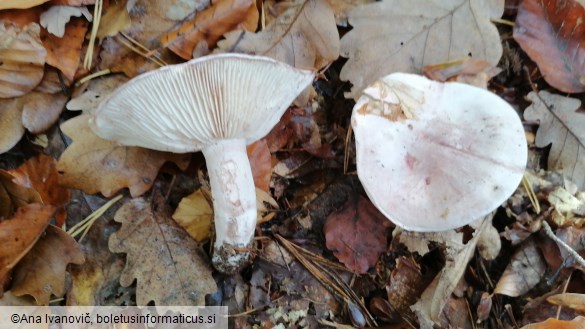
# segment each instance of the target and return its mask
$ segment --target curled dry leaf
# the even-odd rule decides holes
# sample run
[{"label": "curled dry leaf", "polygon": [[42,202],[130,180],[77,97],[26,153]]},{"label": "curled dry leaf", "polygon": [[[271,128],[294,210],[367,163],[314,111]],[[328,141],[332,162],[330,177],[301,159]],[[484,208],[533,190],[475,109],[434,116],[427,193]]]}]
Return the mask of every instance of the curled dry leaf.
[{"label": "curled dry leaf", "polygon": [[83,15],[88,21],[92,21],[92,16],[89,12],[86,7],[81,7],[63,6],[57,5],[49,8],[48,10],[41,14],[40,21],[41,26],[47,29],[48,32],[58,37],[58,38],[62,38],[65,34],[65,27],[67,23],[71,20],[71,17],[80,17]]},{"label": "curled dry leaf", "polygon": [[81,246],[68,234],[56,226],[50,225],[42,236],[30,251],[18,264],[14,269],[11,293],[16,296],[29,295],[34,297],[38,305],[48,305],[51,295],[59,297],[63,296],[65,292],[66,274],[66,268],[69,263],[82,264],[85,259]]},{"label": "curled dry leaf", "polygon": [[81,189],[87,193],[95,193],[100,192],[107,197],[111,196],[124,187],[128,187],[132,196],[138,196],[150,189],[161,166],[167,161],[171,161],[181,168],[185,168],[188,163],[189,155],[161,152],[135,147],[118,146],[115,142],[103,140],[93,133],[88,124],[89,115],[82,115],[65,122],[61,127],[62,131],[74,141],[61,156],[57,165],[60,176],[59,183],[70,188]]},{"label": "curled dry leaf", "polygon": [[516,297],[524,294],[534,287],[540,281],[544,274],[546,269],[546,265],[533,239],[529,239],[524,242],[513,255],[510,263],[506,268],[499,280],[493,294],[502,294],[513,297]]},{"label": "curled dry leaf", "polygon": [[267,56],[289,64],[295,67],[305,69],[319,69],[337,59],[339,55],[339,36],[332,10],[326,0],[310,0],[306,1],[297,1],[259,33],[236,31],[225,34],[225,39],[217,43],[222,52],[239,52]]},{"label": "curled dry leaf", "polygon": [[19,208],[12,218],[4,220],[0,222],[0,244],[3,246],[0,249],[0,281],[1,283],[7,274],[27,253],[33,246],[45,230],[50,220],[55,209],[53,206],[37,204],[31,204]]},{"label": "curled dry leaf", "polygon": [[528,99],[533,103],[524,111],[524,119],[532,121],[540,121],[540,126],[536,135],[535,146],[540,147],[545,147],[552,144],[548,157],[548,170],[558,170],[571,179],[581,190],[585,189],[585,128],[585,114],[577,111],[582,104],[578,99],[566,97],[542,91],[537,94],[533,92],[528,94]]},{"label": "curled dry leaf", "polygon": [[216,0],[208,8],[196,14],[194,18],[182,24],[179,28],[168,33],[162,37],[161,42],[162,44],[184,59],[189,59],[193,58],[193,52],[198,46],[200,42],[205,43],[206,50],[213,48],[224,33],[235,30],[244,30],[253,32],[256,30],[258,21],[258,12],[255,1],[249,0]]},{"label": "curled dry leaf", "polygon": [[9,98],[23,95],[32,90],[42,79],[44,72],[44,66],[46,59],[46,51],[41,42],[40,35],[40,26],[35,23],[30,23],[21,29],[7,20],[2,20],[0,26],[0,98]]},{"label": "curled dry leaf", "polygon": [[585,326],[585,317],[580,316],[570,321],[566,320],[559,320],[552,318],[548,319],[545,321],[537,323],[533,323],[525,325],[520,329],[548,329],[552,328],[559,329],[583,329]]},{"label": "curled dry leaf", "polygon": [[170,210],[161,196],[156,195],[151,203],[141,198],[131,200],[119,209],[115,216],[115,220],[122,223],[120,230],[111,236],[109,242],[109,249],[114,252],[127,254],[126,266],[120,278],[121,286],[129,286],[136,278],[137,284],[136,301],[138,305],[147,305],[150,301],[154,301],[156,305],[205,305],[205,295],[213,292],[217,289],[216,284],[211,275],[210,263],[197,245],[186,232],[173,221],[170,216]]},{"label": "curled dry leaf", "polygon": [[364,88],[381,77],[394,72],[407,72],[420,73],[424,66],[453,60],[468,56],[485,60],[493,66],[497,64],[503,52],[498,31],[490,21],[490,13],[495,19],[503,14],[503,1],[458,0],[452,1],[433,0],[397,1],[384,0],[380,2],[359,6],[349,13],[349,22],[354,28],[341,39],[341,55],[349,58],[340,74],[340,78],[352,82],[353,88],[347,96],[357,99]]},{"label": "curled dry leaf", "polygon": [[532,60],[536,62],[546,81],[555,88],[568,93],[579,93],[585,91],[585,45],[582,41],[585,37],[585,27],[583,23],[585,16],[585,10],[578,0],[524,0],[519,6],[514,28],[513,37]]},{"label": "curled dry leaf", "polygon": [[325,235],[327,248],[332,251],[337,258],[349,269],[354,272],[360,274],[366,273],[368,269],[374,266],[380,255],[387,249],[387,230],[390,226],[388,221],[372,204],[369,200],[361,196],[356,198],[352,198],[346,203],[342,209],[329,215],[323,229]]}]

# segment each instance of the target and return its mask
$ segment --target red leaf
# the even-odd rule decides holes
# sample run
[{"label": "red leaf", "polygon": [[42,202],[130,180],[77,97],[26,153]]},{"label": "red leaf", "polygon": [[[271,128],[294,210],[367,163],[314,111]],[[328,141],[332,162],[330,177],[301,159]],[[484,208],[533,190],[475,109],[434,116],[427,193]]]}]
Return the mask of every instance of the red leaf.
[{"label": "red leaf", "polygon": [[537,64],[547,82],[554,87],[564,92],[576,93],[585,91],[585,43],[581,42],[585,39],[585,25],[583,21],[585,17],[585,10],[576,0],[524,0],[519,8],[513,35],[522,48]]},{"label": "red leaf", "polygon": [[328,217],[324,228],[327,248],[333,252],[335,256],[351,270],[359,274],[365,273],[371,267],[375,264],[381,254],[386,250],[387,244],[386,230],[391,224],[372,204],[368,199],[360,196],[359,198],[353,198],[348,201],[341,210],[333,213]]}]

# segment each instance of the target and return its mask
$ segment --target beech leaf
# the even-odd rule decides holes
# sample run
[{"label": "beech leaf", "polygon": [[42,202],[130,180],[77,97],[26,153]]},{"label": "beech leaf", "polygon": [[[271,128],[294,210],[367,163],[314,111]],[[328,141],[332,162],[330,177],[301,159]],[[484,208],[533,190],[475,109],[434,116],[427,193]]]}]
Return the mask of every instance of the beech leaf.
[{"label": "beech leaf", "polygon": [[44,72],[44,66],[47,53],[40,40],[40,26],[34,22],[27,25],[22,29],[6,20],[0,21],[0,98],[9,98],[23,95],[32,90],[42,79]]},{"label": "beech leaf", "polygon": [[61,128],[65,134],[72,138],[73,142],[61,156],[57,165],[60,176],[59,183],[70,188],[81,189],[87,193],[95,193],[100,192],[107,197],[111,196],[124,187],[128,187],[132,196],[138,196],[150,189],[161,166],[167,161],[175,162],[180,168],[185,168],[189,158],[189,154],[177,154],[162,152],[135,147],[121,146],[114,142],[104,140],[93,133],[88,124],[89,115],[81,115],[62,124]]},{"label": "beech leaf", "polygon": [[123,224],[120,230],[111,236],[109,242],[110,250],[117,253],[127,253],[126,265],[120,279],[121,286],[129,286],[136,278],[137,282],[136,300],[138,305],[147,305],[150,301],[154,301],[156,305],[175,305],[179,306],[198,305],[205,305],[205,295],[213,292],[217,289],[216,284],[211,275],[210,263],[195,242],[188,234],[171,219],[170,209],[165,205],[162,196],[156,195],[150,202],[142,198],[134,199],[125,204],[116,213],[115,220]]},{"label": "beech leaf", "polygon": [[69,263],[82,264],[85,259],[81,246],[68,234],[56,226],[51,225],[46,229],[45,233],[37,242],[27,255],[18,263],[13,272],[13,278],[11,291],[14,296],[21,296],[27,294],[33,296],[39,305],[48,305],[51,295],[59,297],[63,296],[65,292],[66,272],[66,268]]},{"label": "beech leaf", "polygon": [[540,121],[540,126],[536,134],[535,145],[542,148],[552,144],[548,157],[548,165],[546,169],[559,171],[571,179],[581,190],[585,189],[585,128],[585,114],[577,111],[582,104],[578,99],[566,97],[542,91],[537,96],[534,92],[528,93],[528,99],[533,103],[524,111],[524,119],[531,121]]},{"label": "beech leaf", "polygon": [[585,91],[585,45],[582,41],[585,37],[585,27],[583,23],[585,16],[585,9],[578,1],[570,0],[523,0],[519,6],[514,28],[513,37],[532,60],[536,62],[545,80],[552,86],[564,92],[571,93],[579,93]]},{"label": "beech leaf", "polygon": [[340,79],[350,81],[353,85],[352,91],[345,96],[357,99],[364,88],[380,78],[394,72],[421,73],[424,66],[460,59],[469,56],[485,60],[493,66],[497,65],[503,51],[498,31],[490,21],[490,17],[499,18],[503,12],[503,1],[457,0],[427,0],[397,1],[385,0],[357,7],[349,13],[349,22],[354,28],[341,39],[341,55],[349,58],[340,74]]}]

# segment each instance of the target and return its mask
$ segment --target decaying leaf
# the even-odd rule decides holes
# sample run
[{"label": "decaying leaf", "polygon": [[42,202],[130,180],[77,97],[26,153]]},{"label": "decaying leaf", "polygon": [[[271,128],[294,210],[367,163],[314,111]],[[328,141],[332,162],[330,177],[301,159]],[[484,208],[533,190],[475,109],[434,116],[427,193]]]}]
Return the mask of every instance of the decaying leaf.
[{"label": "decaying leaf", "polygon": [[207,8],[199,13],[192,19],[182,24],[178,29],[174,30],[163,36],[161,42],[175,53],[184,59],[189,59],[193,58],[193,52],[199,45],[203,41],[207,52],[214,47],[223,34],[235,30],[243,30],[255,32],[258,22],[258,12],[255,1],[249,0],[216,0]]},{"label": "decaying leaf", "polygon": [[582,41],[585,37],[585,27],[582,22],[585,18],[585,10],[578,0],[524,0],[519,7],[514,27],[514,38],[531,59],[536,62],[546,81],[555,88],[568,93],[577,93],[585,91],[585,45]]},{"label": "decaying leaf", "polygon": [[463,243],[463,234],[454,231],[454,230],[436,233],[402,232],[401,236],[405,233],[411,234],[411,238],[418,236],[427,242],[435,241],[446,246],[446,262],[444,267],[429,286],[424,291],[419,301],[410,308],[417,314],[417,316],[422,327],[428,327],[435,323],[439,323],[442,311],[454,290],[464,274],[467,264],[474,254],[479,238],[486,229],[492,225],[493,212],[469,225],[475,229],[474,236],[467,243]]},{"label": "decaying leaf", "polygon": [[361,274],[366,273],[368,269],[374,266],[380,255],[387,249],[387,229],[391,226],[388,221],[372,204],[369,200],[361,196],[357,198],[353,198],[348,201],[342,209],[329,215],[323,229],[326,239],[326,245],[341,262],[345,264],[347,268],[356,273]]},{"label": "decaying leaf", "polygon": [[36,134],[44,132],[50,128],[58,119],[62,111],[67,100],[67,96],[59,93],[57,94],[47,94],[34,91],[21,97],[22,107],[22,124],[29,132]]},{"label": "decaying leaf", "polygon": [[390,303],[399,314],[403,314],[409,311],[409,307],[414,304],[425,287],[423,278],[420,267],[413,259],[401,257],[396,260],[396,266],[390,276],[389,283],[386,287],[386,292]]},{"label": "decaying leaf", "polygon": [[137,282],[137,293],[136,300],[138,305],[147,305],[150,301],[154,301],[156,305],[205,305],[205,295],[216,290],[216,284],[211,275],[210,263],[190,236],[170,218],[170,210],[161,196],[155,196],[152,202],[141,198],[131,200],[119,209],[115,216],[115,220],[122,223],[121,229],[110,237],[109,248],[114,252],[127,254],[126,266],[119,282],[124,286],[129,286],[136,278]]},{"label": "decaying leaf", "polygon": [[341,55],[350,58],[341,71],[340,78],[352,82],[353,88],[347,96],[357,99],[364,88],[381,77],[394,72],[405,72],[420,73],[423,66],[450,61],[469,56],[485,60],[493,66],[497,64],[502,54],[502,48],[498,31],[490,21],[490,15],[495,18],[500,17],[504,9],[502,1],[455,0],[445,1],[437,0],[395,1],[386,0],[357,7],[349,13],[349,23],[353,26],[353,30],[346,34],[341,41]]},{"label": "decaying leaf", "polygon": [[307,1],[296,1],[275,20],[260,32],[256,33],[237,31],[227,33],[224,39],[217,44],[222,52],[240,52],[266,56],[274,58],[298,68],[307,69],[320,69],[339,57],[339,37],[331,7],[325,0],[309,0]]},{"label": "decaying leaf", "polygon": [[63,123],[60,129],[74,141],[61,156],[57,165],[60,176],[59,183],[67,187],[81,189],[88,193],[95,193],[100,192],[107,197],[111,196],[124,187],[128,187],[132,196],[139,196],[148,190],[152,185],[160,167],[167,161],[175,162],[180,168],[186,168],[188,161],[188,154],[175,154],[155,151],[141,148],[120,146],[113,142],[103,140],[93,133],[88,124],[89,115],[81,115]]},{"label": "decaying leaf", "polygon": [[513,255],[511,261],[497,283],[494,294],[503,294],[509,296],[516,297],[522,295],[534,287],[542,278],[545,272],[546,268],[543,258],[538,249],[534,240],[530,239],[523,243]]},{"label": "decaying leaf", "polygon": [[85,88],[81,89],[81,87],[73,96],[71,100],[66,104],[66,108],[71,111],[81,111],[85,114],[93,114],[99,103],[115,90],[115,89],[128,81],[129,79],[123,75],[119,74],[117,75],[110,75],[104,78],[92,79]]},{"label": "decaying leaf", "polygon": [[14,182],[14,177],[9,171],[0,170],[0,218],[9,218],[19,208],[27,205],[31,203],[42,203],[41,197],[37,191],[30,187],[25,187]]},{"label": "decaying leaf", "polygon": [[8,21],[0,21],[0,98],[7,98],[21,96],[32,90],[41,80],[43,76],[46,57],[46,51],[41,42],[40,37],[40,26],[35,23],[30,23],[22,29]]},{"label": "decaying leaf", "polygon": [[539,147],[545,147],[552,144],[548,158],[548,170],[556,170],[561,172],[571,179],[581,190],[585,189],[585,128],[585,114],[576,111],[580,108],[581,103],[578,99],[560,96],[542,90],[537,96],[534,92],[528,93],[528,99],[533,103],[524,111],[524,119],[541,122],[536,136],[535,145]]},{"label": "decaying leaf", "polygon": [[[40,197],[43,204],[52,205],[56,207],[64,206],[69,200],[71,196],[71,191],[60,186],[57,181],[58,175],[56,168],[56,161],[50,156],[42,154],[30,159],[16,169],[7,171],[12,177],[13,182],[25,188],[33,189]],[[64,224],[67,215],[65,207],[56,212],[57,225],[59,226]]]},{"label": "decaying leaf", "polygon": [[56,226],[50,225],[42,236],[26,256],[18,263],[13,272],[13,279],[11,292],[16,296],[29,295],[33,296],[39,305],[48,305],[51,295],[61,297],[65,292],[66,272],[66,268],[69,263],[80,264],[84,262],[84,255],[80,245],[68,234]]},{"label": "decaying leaf", "polygon": [[117,33],[126,29],[130,26],[132,22],[128,10],[128,0],[121,0],[110,4],[110,6],[106,9],[104,14],[100,17],[100,24],[98,28],[97,36],[100,40],[108,36],[113,36],[117,34]]},{"label": "decaying leaf", "polygon": [[[19,208],[12,218],[0,222],[0,244],[3,246],[0,249],[0,282],[2,282],[7,273],[22,259],[33,246],[47,226],[55,209],[53,206],[37,204],[31,204]],[[0,291],[3,289],[0,284]]]},{"label": "decaying leaf", "polygon": [[212,227],[213,219],[213,210],[211,200],[211,192],[207,189],[201,188],[188,196],[182,199],[172,217],[178,224],[186,230],[192,238],[199,242],[203,241],[209,238]]},{"label": "decaying leaf", "polygon": [[62,6],[58,5],[56,6],[51,6],[48,10],[41,14],[40,21],[41,26],[47,29],[48,32],[60,38],[62,38],[65,34],[65,25],[70,21],[71,17],[80,17],[83,15],[88,21],[92,21],[92,16],[89,12],[86,7],[82,7]]},{"label": "decaying leaf", "polygon": [[554,210],[551,215],[551,219],[557,226],[561,227],[569,225],[574,225],[581,228],[585,222],[585,201],[576,197],[563,188],[558,187],[549,193],[547,198]]},{"label": "decaying leaf", "polygon": [[521,329],[548,329],[552,328],[557,329],[581,329],[585,328],[585,317],[580,316],[570,321],[566,320],[559,320],[552,318],[542,322],[529,324],[522,327]]}]

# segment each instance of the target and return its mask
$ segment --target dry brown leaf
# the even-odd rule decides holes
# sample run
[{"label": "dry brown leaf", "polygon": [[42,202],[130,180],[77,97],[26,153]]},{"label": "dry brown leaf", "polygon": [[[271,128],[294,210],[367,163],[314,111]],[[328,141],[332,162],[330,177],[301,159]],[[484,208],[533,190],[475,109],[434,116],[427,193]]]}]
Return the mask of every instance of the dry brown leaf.
[{"label": "dry brown leaf", "polygon": [[564,320],[559,320],[552,318],[542,322],[529,324],[522,327],[521,329],[552,329],[550,328],[559,329],[585,329],[585,317],[580,316],[570,321]]},{"label": "dry brown leaf", "polygon": [[[14,98],[10,99],[0,99],[0,131],[3,131],[0,135],[0,154],[8,151],[18,143],[25,132],[25,129],[22,124],[22,115],[23,109],[21,105],[22,101],[20,98]],[[0,80],[0,86],[2,83]]]},{"label": "dry brown leaf", "polygon": [[[422,327],[427,327],[433,323],[440,323],[440,316],[444,307],[464,273],[468,263],[473,256],[480,236],[492,223],[493,212],[469,225],[475,229],[474,236],[467,243],[463,243],[463,234],[459,233],[454,230],[436,233],[419,233],[427,243],[431,240],[445,245],[446,249],[446,264],[439,274],[435,277],[432,283],[426,288],[418,302],[411,308],[417,315]],[[412,234],[415,232],[408,232]]]},{"label": "dry brown leaf", "polygon": [[326,246],[347,268],[356,273],[362,274],[367,272],[369,268],[373,267],[382,253],[387,249],[387,231],[390,227],[390,224],[386,217],[379,212],[369,200],[361,196],[356,198],[352,198],[345,204],[343,208],[329,215],[323,228],[326,240]]},{"label": "dry brown leaf", "polygon": [[523,0],[519,7],[514,26],[513,37],[532,60],[536,62],[545,80],[552,86],[564,92],[571,93],[579,93],[585,91],[585,75],[584,54],[585,46],[583,42],[585,31],[583,24],[585,17],[585,10],[582,4],[574,0]]},{"label": "dry brown leaf", "polygon": [[0,218],[8,218],[20,207],[33,203],[42,203],[41,197],[38,192],[31,188],[20,185],[13,182],[14,176],[8,172],[0,169]]},{"label": "dry brown leaf", "polygon": [[201,242],[209,238],[212,229],[213,217],[213,210],[211,200],[211,192],[205,188],[201,188],[188,196],[183,198],[180,202],[172,217],[177,223],[187,231],[192,238],[199,242]]},{"label": "dry brown leaf", "polygon": [[494,294],[501,294],[513,297],[522,295],[530,290],[540,281],[546,270],[546,265],[533,239],[527,239],[515,252],[512,257],[511,261],[500,278],[494,290]]},{"label": "dry brown leaf", "polygon": [[123,75],[119,74],[114,75],[110,75],[104,78],[92,79],[85,88],[78,89],[71,100],[66,104],[66,108],[71,111],[81,111],[85,114],[93,114],[95,110],[102,100],[106,98],[110,94],[118,87],[127,82],[129,79]]},{"label": "dry brown leaf", "polygon": [[573,293],[561,293],[563,294],[558,294],[547,297],[547,301],[555,305],[557,305],[570,308],[575,310],[581,312],[585,311],[585,294]]},{"label": "dry brown leaf", "polygon": [[84,255],[80,245],[68,234],[56,226],[51,225],[46,229],[45,233],[37,242],[27,255],[22,259],[14,269],[11,293],[16,296],[29,295],[33,296],[39,305],[48,305],[51,295],[59,297],[63,296],[65,292],[66,272],[66,268],[69,263],[80,264],[84,262]]},{"label": "dry brown leaf", "polygon": [[88,28],[88,22],[84,19],[74,18],[64,29],[64,37],[59,37],[51,34],[47,35],[43,38],[43,44],[47,51],[47,64],[57,68],[62,72],[67,80],[72,81],[79,66],[82,48]]},{"label": "dry brown leaf", "polygon": [[41,133],[49,129],[58,119],[64,107],[68,97],[62,94],[48,94],[36,92],[31,92],[21,97],[23,102],[22,123],[23,126],[32,133],[36,134]]},{"label": "dry brown leaf", "polygon": [[51,0],[4,0],[0,2],[0,10],[11,9],[25,9],[37,6],[47,2]]},{"label": "dry brown leaf", "polygon": [[189,154],[175,154],[156,151],[135,147],[120,146],[113,142],[103,140],[93,133],[88,124],[89,115],[81,115],[62,124],[60,129],[74,141],[61,156],[57,165],[60,176],[59,183],[70,188],[81,189],[87,193],[95,193],[100,192],[107,197],[111,196],[124,187],[128,187],[132,196],[138,196],[150,189],[161,166],[168,161],[174,162],[181,168],[187,168]]},{"label": "dry brown leaf", "polygon": [[[3,246],[0,249],[0,281],[1,283],[7,274],[27,253],[33,246],[47,226],[55,209],[53,206],[37,204],[31,204],[19,208],[12,218],[0,222],[0,244]],[[3,287],[0,284],[0,293]]]},{"label": "dry brown leaf", "polygon": [[289,64],[295,67],[305,69],[320,69],[339,57],[339,36],[332,10],[326,0],[310,0],[306,1],[297,1],[259,33],[236,31],[225,34],[225,40],[218,42],[218,46],[222,52],[239,52],[267,56]]},{"label": "dry brown leaf", "polygon": [[458,59],[468,56],[486,60],[492,66],[496,66],[502,54],[502,48],[498,31],[490,21],[491,17],[498,18],[503,14],[503,1],[456,0],[447,1],[437,0],[392,1],[385,0],[380,2],[359,6],[349,13],[349,22],[354,28],[341,39],[341,55],[349,58],[340,74],[340,79],[349,81],[353,84],[352,91],[345,96],[357,99],[364,88],[381,77],[394,72],[420,73],[424,66]]},{"label": "dry brown leaf", "polygon": [[254,181],[256,187],[266,192],[269,192],[271,176],[272,174],[272,161],[271,154],[265,139],[262,139],[247,146],[247,152],[251,167]]},{"label": "dry brown leaf", "polygon": [[127,254],[127,263],[120,280],[121,286],[129,286],[136,278],[137,284],[136,301],[138,305],[147,305],[150,301],[154,301],[156,305],[176,305],[180,306],[197,305],[205,305],[205,295],[216,291],[216,284],[211,275],[211,264],[191,237],[170,218],[170,209],[165,205],[162,197],[157,195],[153,201],[149,202],[141,198],[131,200],[119,209],[115,216],[115,220],[122,223],[120,230],[111,236],[109,242],[109,248],[114,252]]},{"label": "dry brown leaf", "polygon": [[425,288],[423,278],[420,267],[413,259],[401,257],[396,260],[396,267],[391,273],[388,285],[386,287],[386,291],[389,302],[399,314],[403,314],[409,311],[409,307],[415,303],[418,297]]},{"label": "dry brown leaf", "polygon": [[[7,171],[12,177],[13,182],[25,188],[33,189],[40,197],[43,204],[50,205],[57,207],[62,207],[68,202],[71,196],[71,191],[58,185],[58,174],[56,168],[56,161],[49,155],[41,154],[28,160],[16,169]],[[66,209],[62,208],[56,213],[57,226],[63,225],[67,216]]]},{"label": "dry brown leaf", "polygon": [[126,29],[130,26],[132,22],[127,8],[127,0],[121,0],[110,4],[110,6],[106,9],[104,14],[100,17],[100,24],[98,28],[97,36],[100,40],[108,36],[113,36]]},{"label": "dry brown leaf", "polygon": [[7,20],[0,21],[0,98],[9,98],[23,95],[32,90],[42,79],[44,72],[44,66],[46,59],[46,51],[41,42],[40,37],[40,26],[34,22],[27,25],[22,29]]},{"label": "dry brown leaf", "polygon": [[531,121],[540,121],[540,126],[536,135],[535,146],[540,147],[546,147],[552,143],[548,159],[547,169],[559,171],[571,179],[581,190],[585,189],[585,114],[577,111],[582,104],[578,99],[566,97],[542,91],[537,96],[534,92],[528,93],[528,99],[533,103],[524,111],[524,119]]},{"label": "dry brown leaf", "polygon": [[213,48],[222,35],[230,31],[237,30],[255,31],[258,23],[258,11],[256,7],[256,2],[251,0],[216,0],[207,8],[199,13],[191,20],[185,22],[178,28],[164,35],[161,39],[162,44],[184,59],[189,59],[193,58],[193,53],[200,42],[204,42],[207,50]]}]

